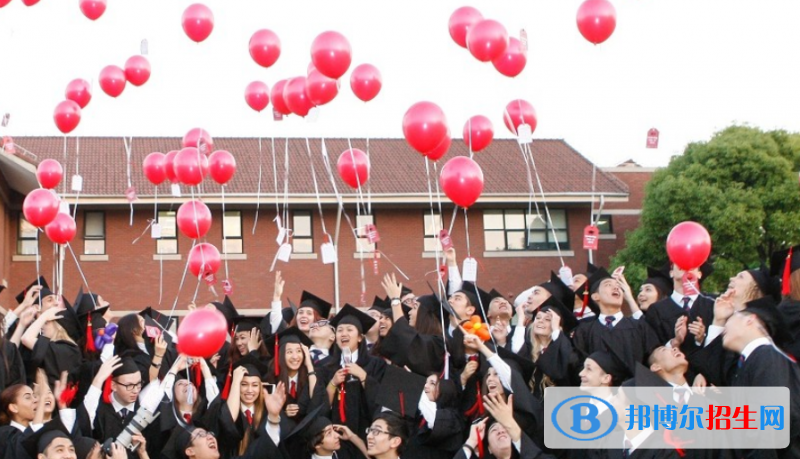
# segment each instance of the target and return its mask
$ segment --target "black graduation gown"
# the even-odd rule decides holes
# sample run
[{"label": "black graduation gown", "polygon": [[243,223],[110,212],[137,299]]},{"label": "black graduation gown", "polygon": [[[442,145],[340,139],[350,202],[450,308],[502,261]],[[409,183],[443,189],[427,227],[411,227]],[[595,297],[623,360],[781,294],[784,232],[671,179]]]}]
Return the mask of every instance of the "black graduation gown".
[{"label": "black graduation gown", "polygon": [[800,301],[795,301],[788,298],[778,305],[778,309],[783,315],[787,322],[786,327],[791,336],[790,341],[784,344],[783,349],[790,355],[796,358],[800,358]]},{"label": "black graduation gown", "polygon": [[421,334],[409,324],[405,316],[394,323],[388,334],[382,340],[380,346],[381,356],[386,358],[399,367],[407,366],[412,372],[422,375],[427,375],[433,373],[442,373],[445,353],[443,337]]},{"label": "black graduation gown", "polygon": [[[512,445],[512,459],[531,459],[550,458],[554,456],[543,453],[530,438],[523,432],[521,436],[520,447],[521,451],[518,452]],[[464,453],[464,449],[462,447],[456,454],[453,459],[471,459],[471,457],[477,457],[477,450],[476,454],[469,457]],[[486,458],[494,458],[494,456],[489,453],[488,448],[484,450]]]},{"label": "black graduation gown", "polygon": [[27,368],[29,378],[32,377],[31,381],[35,380],[35,370],[42,367],[46,373],[51,386],[60,379],[61,371],[68,371],[70,375],[75,375],[83,360],[81,350],[74,344],[63,341],[53,341],[41,335],[37,340],[31,353]]},{"label": "black graduation gown", "polygon": [[[535,363],[536,367],[534,371],[533,378],[534,382],[533,393],[536,398],[543,399],[544,395],[542,387],[542,381],[546,375],[556,386],[563,387],[570,386],[573,382],[571,378],[577,363],[572,345],[568,337],[562,332],[556,340],[551,342]],[[531,344],[526,342],[520,350],[518,354],[522,357],[531,360]]]},{"label": "black graduation gown", "polygon": [[[665,431],[659,430],[653,432],[641,445],[627,456],[630,459],[677,459],[681,457],[675,449],[646,449],[649,443],[654,443],[657,439],[656,435],[662,435]],[[623,449],[611,449],[605,450],[607,459],[623,459]]]},{"label": "black graduation gown", "polygon": [[607,343],[614,345],[616,350],[620,352],[627,362],[639,362],[645,364],[647,356],[659,345],[655,334],[651,328],[645,321],[623,316],[611,330],[595,317],[594,320],[582,321],[575,330],[573,338],[573,347],[577,353],[576,361],[581,363],[592,353],[596,351],[603,351],[607,349]]},{"label": "black graduation gown", "polygon": [[700,349],[694,354],[693,359],[696,363],[694,369],[705,377],[708,385],[723,386],[730,386],[736,376],[738,360],[738,354],[734,352],[724,349],[722,342],[724,337],[719,334],[712,342]]},{"label": "black graduation gown", "polygon": [[11,385],[25,383],[25,370],[21,355],[17,346],[4,338],[0,338],[0,392]]},{"label": "black graduation gown", "polygon": [[[122,432],[124,428],[135,416],[136,412],[140,407],[138,400],[135,404],[135,409],[127,414],[124,420],[117,414],[112,404],[103,402],[102,397],[100,398],[94,421],[94,428],[90,427],[88,413],[82,402],[77,411],[77,422],[82,435],[92,437],[102,442],[110,438],[115,438]],[[151,457],[157,457],[159,450],[155,448],[159,444],[158,437],[160,431],[158,419],[147,427],[142,433],[147,443],[147,450]],[[137,459],[139,455],[135,452],[128,452],[128,459]]]},{"label": "black graduation gown", "polygon": [[463,342],[464,335],[460,328],[455,328],[451,337],[447,332],[445,332],[446,336],[447,351],[449,354],[450,373],[459,372],[466,366],[466,354]]},{"label": "black graduation gown", "polygon": [[15,427],[8,425],[0,427],[0,459],[30,459],[22,446],[22,441],[33,433],[32,429],[29,427],[23,432]]},{"label": "black graduation gown", "polygon": [[[644,318],[656,333],[660,345],[664,345],[675,336],[674,330],[676,321],[685,314],[682,305],[678,305],[670,296],[652,304]],[[701,294],[693,303],[689,313],[689,323],[694,322],[698,317],[702,318],[703,323],[707,329],[713,322],[714,312],[713,314],[714,300]],[[686,356],[692,366],[693,370],[696,369],[693,356],[700,348],[695,342],[694,336],[689,333],[681,346],[681,350]]]}]

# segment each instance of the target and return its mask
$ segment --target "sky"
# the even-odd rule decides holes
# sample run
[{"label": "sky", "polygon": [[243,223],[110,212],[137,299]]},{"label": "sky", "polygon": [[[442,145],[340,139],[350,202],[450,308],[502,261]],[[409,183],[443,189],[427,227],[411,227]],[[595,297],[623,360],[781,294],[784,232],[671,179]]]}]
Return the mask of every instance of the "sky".
[{"label": "sky", "polygon": [[[734,123],[769,129],[800,131],[800,27],[800,1],[789,0],[611,0],[617,11],[617,28],[609,40],[596,47],[585,40],[576,29],[576,13],[581,0],[504,0],[463,2],[448,0],[377,1],[373,0],[324,1],[204,0],[216,17],[211,37],[196,45],[182,31],[181,16],[190,0],[108,0],[108,11],[94,23],[81,14],[77,0],[43,0],[30,8],[15,0],[0,10],[0,113],[11,113],[10,123],[0,135],[61,135],[51,118],[69,80],[83,78],[93,83],[93,96],[72,136],[181,136],[192,127],[202,127],[219,137],[402,137],[402,115],[414,103],[428,99],[444,108],[453,136],[458,138],[468,117],[482,113],[493,121],[496,139],[511,137],[502,122],[503,107],[517,97],[532,103],[539,119],[534,138],[561,138],[600,166],[613,166],[630,158],[645,166],[664,166],[690,142],[708,140],[715,132]],[[306,74],[312,40],[323,31],[336,30],[350,39],[354,64],[371,63],[383,74],[383,90],[369,103],[360,102],[349,89],[349,72],[343,78],[338,98],[322,108],[315,123],[300,118],[273,121],[270,109],[257,114],[244,103],[245,85],[257,79],[271,86],[280,79]],[[484,16],[501,22],[513,37],[525,28],[530,42],[526,69],[513,80],[498,73],[490,63],[481,63],[450,40],[447,19],[456,8],[468,5],[478,8]],[[127,58],[139,53],[141,40],[148,40],[152,77],[142,88],[129,85],[116,100],[104,94],[96,82],[101,68],[111,64],[123,66]],[[253,62],[248,53],[249,36],[263,27],[275,31],[282,41],[282,53],[276,64],[266,70]],[[661,133],[659,149],[645,149],[647,131],[655,126]]]}]

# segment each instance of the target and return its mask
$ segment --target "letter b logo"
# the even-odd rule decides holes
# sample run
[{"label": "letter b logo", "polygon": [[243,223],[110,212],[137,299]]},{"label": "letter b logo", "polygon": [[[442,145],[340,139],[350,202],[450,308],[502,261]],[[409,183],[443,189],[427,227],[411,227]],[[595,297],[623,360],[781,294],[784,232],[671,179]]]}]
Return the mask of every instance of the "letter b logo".
[{"label": "letter b logo", "polygon": [[598,419],[599,410],[596,406],[590,403],[578,403],[569,407],[572,411],[572,426],[569,428],[574,432],[582,435],[595,433],[600,429],[601,423]]}]

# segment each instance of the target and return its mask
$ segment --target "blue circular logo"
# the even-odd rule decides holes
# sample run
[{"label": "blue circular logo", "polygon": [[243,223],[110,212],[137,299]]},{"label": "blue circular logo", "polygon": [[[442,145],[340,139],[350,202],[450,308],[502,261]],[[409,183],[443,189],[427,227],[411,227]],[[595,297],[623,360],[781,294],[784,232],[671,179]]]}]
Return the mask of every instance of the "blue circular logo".
[{"label": "blue circular logo", "polygon": [[[617,423],[618,417],[616,411],[608,401],[591,395],[582,395],[569,398],[563,401],[556,406],[551,416],[551,420],[558,431],[563,435],[571,439],[581,441],[593,441],[604,437],[609,434],[613,430]],[[595,400],[605,405],[611,414],[611,422],[607,429],[602,434],[589,438],[579,438],[564,431],[559,424],[558,417],[559,410],[569,402],[574,401],[578,399],[589,399],[589,401]],[[573,425],[575,425],[576,412],[573,409]],[[600,429],[599,427],[587,432],[593,434]],[[596,413],[592,419],[599,424]],[[586,403],[582,404],[592,406]]]}]

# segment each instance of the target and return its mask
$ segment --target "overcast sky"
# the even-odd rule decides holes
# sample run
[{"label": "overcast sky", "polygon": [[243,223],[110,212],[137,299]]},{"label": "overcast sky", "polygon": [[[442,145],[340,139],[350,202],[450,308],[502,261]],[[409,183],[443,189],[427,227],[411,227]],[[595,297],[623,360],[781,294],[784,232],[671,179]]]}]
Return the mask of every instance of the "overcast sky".
[{"label": "overcast sky", "polygon": [[[494,122],[496,136],[510,137],[502,122],[503,107],[515,97],[531,101],[539,115],[535,138],[562,138],[601,166],[610,166],[631,158],[644,165],[663,165],[689,142],[708,139],[713,132],[733,123],[800,131],[800,27],[800,2],[791,0],[616,0],[618,24],[614,36],[598,47],[586,42],[577,30],[575,17],[580,0],[473,1],[429,0],[381,1],[370,0],[326,1],[205,0],[215,15],[215,29],[207,41],[196,45],[182,32],[181,15],[190,0],[109,0],[106,14],[94,23],[81,15],[77,0],[43,0],[30,8],[15,0],[0,10],[0,113],[11,112],[11,122],[2,135],[59,135],[51,116],[69,81],[80,76],[94,83],[93,97],[74,136],[182,136],[190,127],[204,127],[216,136],[402,137],[401,118],[408,107],[419,100],[433,100],[445,110],[453,135],[458,138],[469,115],[484,114]],[[261,80],[271,86],[280,79],[305,74],[313,38],[324,30],[336,30],[348,37],[353,48],[353,64],[372,63],[382,71],[385,87],[376,99],[364,105],[349,89],[349,72],[343,79],[339,97],[322,109],[316,124],[297,119],[274,122],[269,112],[255,113],[244,103],[243,90],[250,81]],[[501,75],[489,64],[480,63],[448,37],[448,18],[455,8],[466,5],[477,7],[485,17],[501,21],[513,36],[526,28],[530,45],[526,70],[514,80]],[[130,86],[115,100],[104,94],[96,83],[100,69],[109,64],[123,65],[127,58],[139,52],[141,39],[148,39],[152,79],[142,87]],[[273,29],[282,39],[282,55],[274,66],[265,70],[252,61],[248,52],[249,37],[260,28]],[[645,149],[646,132],[653,126],[662,131],[659,149]]]}]

